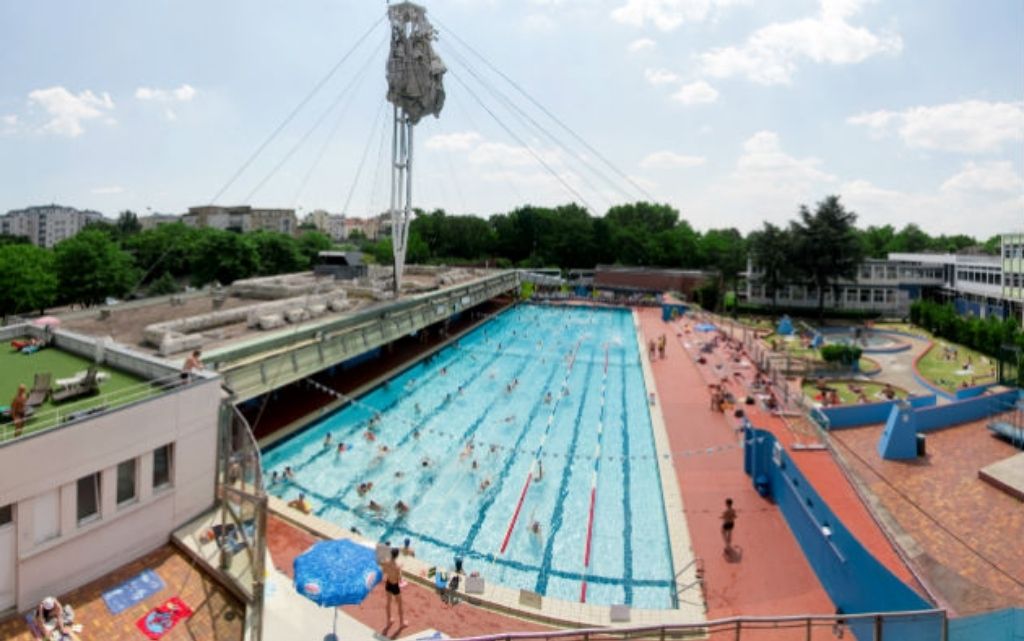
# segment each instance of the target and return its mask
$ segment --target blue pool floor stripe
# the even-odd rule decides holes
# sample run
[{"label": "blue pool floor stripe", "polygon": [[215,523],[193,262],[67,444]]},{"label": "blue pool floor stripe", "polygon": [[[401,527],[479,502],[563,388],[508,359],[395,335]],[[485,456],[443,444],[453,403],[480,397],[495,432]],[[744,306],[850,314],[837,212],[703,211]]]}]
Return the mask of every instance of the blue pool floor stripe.
[{"label": "blue pool floor stripe", "polygon": [[[506,459],[505,463],[480,508],[477,518],[472,525],[460,548],[464,553],[470,550],[477,537],[489,510],[494,503],[503,486],[511,467],[518,459],[521,446],[543,404],[537,402],[531,411],[513,447],[514,454]],[[559,370],[553,366],[543,388],[549,389]]]},{"label": "blue pool floor stripe", "polygon": [[627,389],[627,368],[621,368],[622,389],[621,394],[622,467],[623,481],[623,530],[624,552],[624,574],[623,578],[625,593],[624,601],[626,605],[632,605],[633,592],[632,587],[633,576],[632,541],[632,518],[630,500],[631,487],[630,480],[630,448],[627,407],[628,400]]},{"label": "blue pool floor stripe", "polygon": [[[494,405],[493,403],[484,408],[474,421],[470,425],[460,436],[456,442],[459,443],[467,442],[477,432],[493,409]],[[439,475],[434,475],[427,484],[421,484],[420,490],[408,504],[413,510],[422,497],[433,485]],[[381,536],[381,538],[387,540],[397,526],[400,520],[405,519],[404,514],[393,520]],[[530,362],[523,362],[513,374],[513,380],[522,375]]]},{"label": "blue pool floor stripe", "polygon": [[[575,453],[578,441],[582,416],[590,390],[590,385],[585,383],[583,392],[574,423],[574,429],[569,449],[569,456],[564,466],[552,518],[551,530],[545,543],[540,572],[537,578],[535,591],[541,594],[545,594],[551,569],[554,543],[557,534],[563,524],[564,505],[568,490],[568,486],[572,473],[572,457]],[[589,382],[593,369],[594,364],[592,360],[588,365],[584,381]]]}]

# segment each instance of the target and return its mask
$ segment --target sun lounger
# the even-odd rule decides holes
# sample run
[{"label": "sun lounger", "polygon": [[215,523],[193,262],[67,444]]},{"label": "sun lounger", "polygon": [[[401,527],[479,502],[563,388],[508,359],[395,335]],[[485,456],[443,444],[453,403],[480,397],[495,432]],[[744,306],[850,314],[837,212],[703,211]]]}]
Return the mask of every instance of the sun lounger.
[{"label": "sun lounger", "polygon": [[97,378],[97,371],[94,367],[90,367],[81,383],[75,384],[63,389],[52,392],[52,399],[54,403],[60,403],[78,399],[87,396],[99,393],[99,384]]},{"label": "sun lounger", "polygon": [[50,393],[51,381],[51,373],[36,373],[34,379],[34,383],[27,400],[28,407],[36,407],[43,404]]}]

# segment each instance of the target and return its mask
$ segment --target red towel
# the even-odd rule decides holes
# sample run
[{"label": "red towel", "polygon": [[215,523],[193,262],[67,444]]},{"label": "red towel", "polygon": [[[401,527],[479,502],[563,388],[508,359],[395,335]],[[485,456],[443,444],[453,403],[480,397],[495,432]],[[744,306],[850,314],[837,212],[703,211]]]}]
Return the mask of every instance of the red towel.
[{"label": "red towel", "polygon": [[193,612],[179,597],[173,597],[163,604],[154,609],[136,621],[136,625],[146,637],[155,641],[171,630],[178,622],[189,617]]}]

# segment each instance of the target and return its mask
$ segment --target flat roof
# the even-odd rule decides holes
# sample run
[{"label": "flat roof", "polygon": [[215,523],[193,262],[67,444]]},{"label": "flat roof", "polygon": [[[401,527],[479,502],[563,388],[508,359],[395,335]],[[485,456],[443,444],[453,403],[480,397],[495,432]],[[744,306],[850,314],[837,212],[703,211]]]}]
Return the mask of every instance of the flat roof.
[{"label": "flat roof", "polygon": [[[210,289],[173,296],[165,296],[126,302],[98,309],[84,310],[61,315],[62,327],[94,337],[111,337],[115,342],[152,354],[159,354],[159,347],[146,341],[145,330],[151,325],[196,318],[220,311],[233,310],[294,299],[298,302],[304,296],[315,296],[315,292],[336,291],[348,301],[342,311],[325,310],[316,320],[339,319],[374,308],[383,308],[416,295],[457,284],[468,283],[498,272],[483,269],[430,267],[415,269],[403,276],[403,292],[400,297],[380,300],[374,297],[370,287],[349,281],[335,281],[329,276],[316,277],[310,272],[269,277],[260,280],[277,281],[296,288],[297,296],[257,297],[242,291],[233,295],[231,287],[217,291]],[[271,335],[273,331],[252,327],[243,319],[201,328],[186,333],[202,335],[202,350],[219,349],[245,343],[264,335]],[[181,360],[190,348],[166,355],[174,361]],[[283,328],[293,329],[309,323],[284,323]],[[385,280],[378,275],[377,284]]]}]

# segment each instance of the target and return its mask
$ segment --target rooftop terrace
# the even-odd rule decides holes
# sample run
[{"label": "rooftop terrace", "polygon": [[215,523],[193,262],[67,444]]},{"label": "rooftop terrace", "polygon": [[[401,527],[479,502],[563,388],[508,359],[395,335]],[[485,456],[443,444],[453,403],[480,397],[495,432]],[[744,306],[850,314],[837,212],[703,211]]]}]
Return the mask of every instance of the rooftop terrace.
[{"label": "rooftop terrace", "polygon": [[[130,367],[121,367],[133,358],[121,349],[101,341],[94,341],[58,331],[53,344],[26,355],[11,344],[40,332],[37,328],[26,326],[13,326],[0,331],[0,377],[0,406],[7,410],[19,385],[24,384],[29,395],[32,391],[38,375],[48,379],[40,389],[48,390],[42,403],[31,409],[20,434],[15,434],[15,426],[8,416],[0,417],[0,442],[50,429],[69,422],[115,409],[158,395],[166,389],[181,384],[174,368],[161,367],[159,363],[139,362]],[[96,367],[98,389],[55,402],[54,393],[67,389],[83,378],[90,367]]]}]

